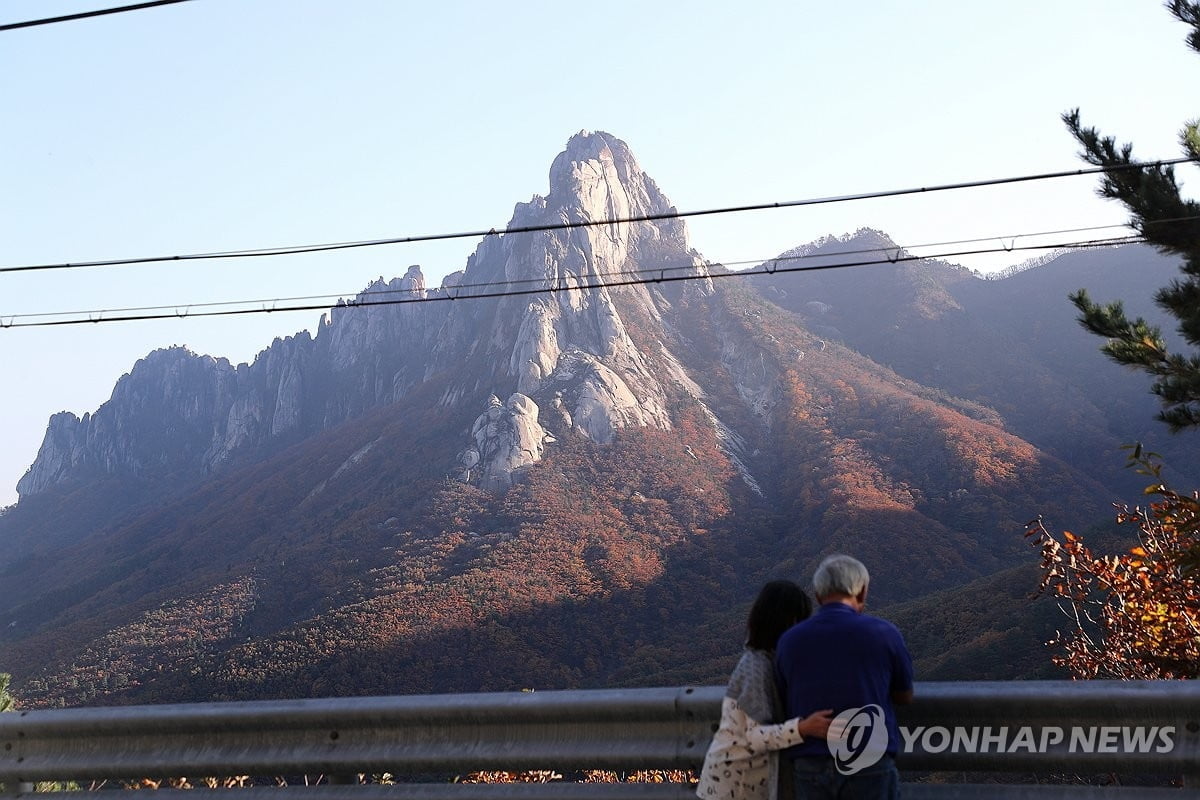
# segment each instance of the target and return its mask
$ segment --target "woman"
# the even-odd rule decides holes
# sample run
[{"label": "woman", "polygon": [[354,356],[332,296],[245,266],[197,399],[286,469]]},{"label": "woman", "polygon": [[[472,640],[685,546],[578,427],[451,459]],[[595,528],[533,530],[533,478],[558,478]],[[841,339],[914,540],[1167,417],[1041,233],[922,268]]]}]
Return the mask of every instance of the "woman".
[{"label": "woman", "polygon": [[772,581],[762,588],[750,611],[747,624],[747,639],[744,652],[730,679],[723,702],[720,725],[707,752],[696,793],[703,800],[775,800],[778,796],[778,750],[803,742],[805,736],[824,737],[830,723],[831,709],[815,712],[804,719],[796,718],[773,724],[782,717],[782,706],[775,686],[773,660],[776,643],[784,631],[811,614],[811,603],[802,589],[792,581]]}]

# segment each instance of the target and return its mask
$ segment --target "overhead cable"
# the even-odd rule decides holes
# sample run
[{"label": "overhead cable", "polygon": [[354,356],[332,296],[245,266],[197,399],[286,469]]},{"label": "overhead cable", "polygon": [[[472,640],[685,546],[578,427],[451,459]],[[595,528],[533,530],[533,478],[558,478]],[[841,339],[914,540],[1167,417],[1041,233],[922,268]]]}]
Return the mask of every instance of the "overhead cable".
[{"label": "overhead cable", "polygon": [[117,7],[113,7],[78,13],[38,19],[14,23],[0,24],[0,32],[31,27],[65,22],[94,17],[140,10],[148,8],[186,2],[190,0],[151,0],[151,1]]},{"label": "overhead cable", "polygon": [[[896,245],[838,250],[833,253],[812,251],[800,253],[792,251],[770,259],[761,258],[707,262],[709,266],[733,267],[857,255],[872,253],[891,254],[995,241],[1006,251],[1010,251],[1017,241],[1055,235],[1076,234],[1130,227],[1125,224],[1102,225],[1039,231],[1010,235],[997,235],[910,245]],[[180,316],[178,309],[197,309],[236,306],[293,303],[304,301],[322,301],[330,307],[345,296],[370,297],[410,294],[411,289],[368,289],[357,292],[342,292],[283,297],[167,304],[148,306],[108,308],[103,310],[0,314],[0,320],[42,318],[173,310]],[[604,273],[611,276],[657,276],[666,271],[690,271],[695,269],[695,262],[633,270],[623,270]],[[542,285],[545,279],[538,278],[492,283],[456,284],[453,288],[460,292],[491,289],[501,285],[513,288],[524,285]],[[1200,215],[1174,218],[1142,221],[1143,225],[1159,225],[1200,220]],[[925,254],[921,258],[936,259],[941,256]],[[1124,241],[1125,237],[1117,237],[1112,241]]]},{"label": "overhead cable", "polygon": [[[808,257],[803,255],[778,257],[764,262],[758,269],[724,272],[699,272],[698,265],[644,269],[625,277],[618,273],[589,280],[576,280],[547,286],[544,280],[445,287],[422,296],[379,299],[357,299],[335,306],[339,308],[356,308],[534,295],[729,277],[744,277],[904,263],[914,261],[996,253],[1041,250],[1094,248],[1146,242],[1139,234],[1095,240],[1033,245],[1015,245],[957,251],[921,256],[911,254],[899,247],[887,249],[894,254],[883,258],[822,264],[798,265],[789,263]],[[192,310],[193,306],[174,306],[174,313],[124,313],[117,316],[103,316],[113,311],[103,310],[71,313],[89,316],[64,319],[18,322],[16,315],[0,317],[0,328],[40,327],[208,317],[329,310],[330,303],[279,306],[275,305],[252,308]],[[524,289],[517,287],[528,282],[542,284]],[[389,290],[395,292],[413,295],[411,290]],[[820,255],[829,258],[843,254],[833,253]]]},{"label": "overhead cable", "polygon": [[133,265],[137,264],[276,256],[403,244],[483,237],[508,234],[531,233],[679,219],[695,217],[830,204],[1002,185],[1147,168],[1158,168],[1192,161],[1187,156],[1171,159],[1135,163],[1110,167],[1098,167],[935,185],[923,187],[877,191],[833,196],[722,207],[702,210],[668,212],[591,220],[581,220],[491,229],[318,244],[187,254],[0,267],[0,273]]},{"label": "overhead cable", "polygon": [[[997,241],[1006,249],[1019,240],[1056,235],[1090,233],[1095,231],[1128,228],[1126,224],[1101,225],[1041,231],[1002,236],[997,235],[910,245],[894,245],[838,250],[834,253],[812,251],[799,253],[793,251],[771,258],[707,261],[708,265],[718,265],[726,268],[782,262],[879,253],[892,253]],[[323,301],[331,306],[347,296],[370,297],[409,293],[406,289],[368,289],[361,291],[348,291],[309,295],[235,300],[164,304],[149,306],[122,307],[105,309],[103,313],[124,313],[167,310],[184,308],[193,309],[233,306],[291,303],[306,301]],[[658,275],[664,271],[689,271],[695,268],[694,260],[688,263],[633,270],[609,271],[605,275],[626,277],[644,275]],[[510,280],[499,284],[493,282],[456,284],[454,288],[463,292],[491,289],[501,285],[515,288],[524,285],[542,285],[544,278]],[[0,314],[0,319],[44,318],[95,314],[100,312],[92,311],[36,312]],[[1156,220],[1145,222],[1149,224],[1200,220],[1200,215],[1166,220]]]}]

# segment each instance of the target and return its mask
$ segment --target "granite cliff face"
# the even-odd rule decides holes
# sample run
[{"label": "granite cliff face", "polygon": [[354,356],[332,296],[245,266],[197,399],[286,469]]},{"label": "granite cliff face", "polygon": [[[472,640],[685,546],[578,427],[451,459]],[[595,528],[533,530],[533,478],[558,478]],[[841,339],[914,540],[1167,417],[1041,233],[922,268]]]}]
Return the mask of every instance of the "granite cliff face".
[{"label": "granite cliff face", "polygon": [[477,483],[484,489],[490,491],[504,490],[511,486],[514,476],[541,459],[546,445],[555,441],[554,437],[538,423],[539,408],[528,396],[514,392],[504,404],[494,395],[489,398],[487,410],[476,418],[471,430],[472,444],[459,455],[462,470],[460,477],[463,481]]},{"label": "granite cliff face", "polygon": [[[402,278],[374,281],[353,301],[335,306],[314,335],[305,332],[274,342],[250,364],[234,365],[178,347],[152,352],[119,381],[110,400],[91,415],[55,414],[36,460],[17,486],[22,497],[39,494],[63,482],[104,474],[194,480],[211,474],[231,462],[256,456],[398,400],[427,381],[439,382],[442,405],[478,409],[490,396],[510,398],[489,407],[487,431],[503,421],[512,429],[511,443],[498,444],[479,430],[464,431],[464,443],[480,462],[464,467],[462,476],[493,490],[507,487],[514,471],[541,458],[549,430],[571,430],[602,444],[629,425],[671,429],[671,398],[702,395],[669,347],[664,319],[673,309],[665,294],[642,286],[611,286],[648,269],[698,276],[673,293],[677,298],[712,294],[705,263],[689,246],[683,222],[671,219],[487,237],[462,270],[447,277],[440,288],[428,290],[419,266],[411,266]],[[620,140],[605,133],[579,133],[551,165],[549,194],[516,206],[509,228],[667,214],[673,207]],[[499,302],[377,304],[391,300],[435,299],[448,293],[463,296],[500,286],[553,291],[500,298]],[[640,325],[640,344],[631,335],[629,319]]]},{"label": "granite cliff face", "polygon": [[[79,418],[67,411],[53,416],[37,459],[16,487],[22,496],[34,495],[70,478],[102,473],[142,476],[176,470],[181,463],[204,463],[211,453],[253,430],[262,422],[263,410],[249,408],[244,399],[248,368],[234,368],[225,360],[192,354],[181,347],[155,351],[137,362],[131,372],[118,381],[110,399],[94,413]],[[235,424],[231,430],[226,422],[232,419]]]},{"label": "granite cliff face", "polygon": [[[563,411],[578,431],[599,442],[609,442],[616,431],[630,425],[670,429],[672,421],[667,410],[669,391],[660,378],[662,358],[633,342],[626,319],[649,321],[650,335],[661,340],[664,300],[643,286],[607,287],[651,266],[669,265],[675,271],[707,276],[705,264],[689,247],[684,225],[679,219],[618,225],[582,227],[487,239],[467,263],[468,282],[551,290],[546,293],[504,298],[480,318],[480,309],[463,304],[454,308],[435,354],[440,366],[468,360],[478,363],[448,393],[453,400],[476,391],[478,375],[485,374],[502,392],[515,391]],[[582,133],[574,137],[550,169],[550,194],[517,206],[509,228],[668,214],[673,208],[620,140],[603,133]],[[686,292],[711,293],[711,285],[704,279],[691,284]]]}]

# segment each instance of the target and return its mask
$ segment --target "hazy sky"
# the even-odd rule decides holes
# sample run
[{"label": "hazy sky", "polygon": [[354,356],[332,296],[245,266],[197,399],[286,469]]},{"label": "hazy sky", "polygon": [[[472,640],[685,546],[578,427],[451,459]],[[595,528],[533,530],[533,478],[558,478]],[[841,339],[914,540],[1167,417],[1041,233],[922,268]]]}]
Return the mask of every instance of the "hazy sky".
[{"label": "hazy sky", "polygon": [[[1058,119],[1061,112],[1080,105],[1086,121],[1133,143],[1145,159],[1175,157],[1179,127],[1196,115],[1200,60],[1182,44],[1186,30],[1154,0],[1075,0],[799,2],[413,3],[382,0],[195,0],[173,6],[0,33],[0,266],[216,251],[504,227],[515,203],[547,190],[548,165],[579,129],[607,131],[627,141],[643,167],[681,210],[800,199],[1078,168],[1076,147]],[[171,343],[245,362],[277,337],[315,326],[319,313],[0,330],[0,506],[16,500],[15,483],[35,457],[51,413],[94,411],[140,356]],[[326,294],[352,295],[377,276],[394,277],[416,262],[432,284],[462,265],[477,242],[459,241],[290,257],[0,274],[0,325],[16,314]],[[1020,186],[690,220],[693,245],[714,262],[761,260],[823,235],[875,226],[903,245],[1123,222],[1123,209],[1094,197],[1095,178],[1073,178]],[[4,0],[0,24],[121,4],[130,0]],[[962,262],[985,271],[1025,259],[1017,256]]]}]

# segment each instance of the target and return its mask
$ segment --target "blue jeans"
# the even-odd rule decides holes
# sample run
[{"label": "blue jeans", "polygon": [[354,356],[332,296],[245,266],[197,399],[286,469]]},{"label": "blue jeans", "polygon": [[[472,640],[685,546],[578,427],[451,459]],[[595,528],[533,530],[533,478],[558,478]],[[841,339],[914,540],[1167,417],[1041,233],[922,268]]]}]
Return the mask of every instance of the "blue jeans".
[{"label": "blue jeans", "polygon": [[838,772],[831,758],[799,757],[792,761],[792,766],[796,800],[897,800],[900,796],[900,779],[892,756],[886,754],[879,762],[852,775],[844,775]]}]

